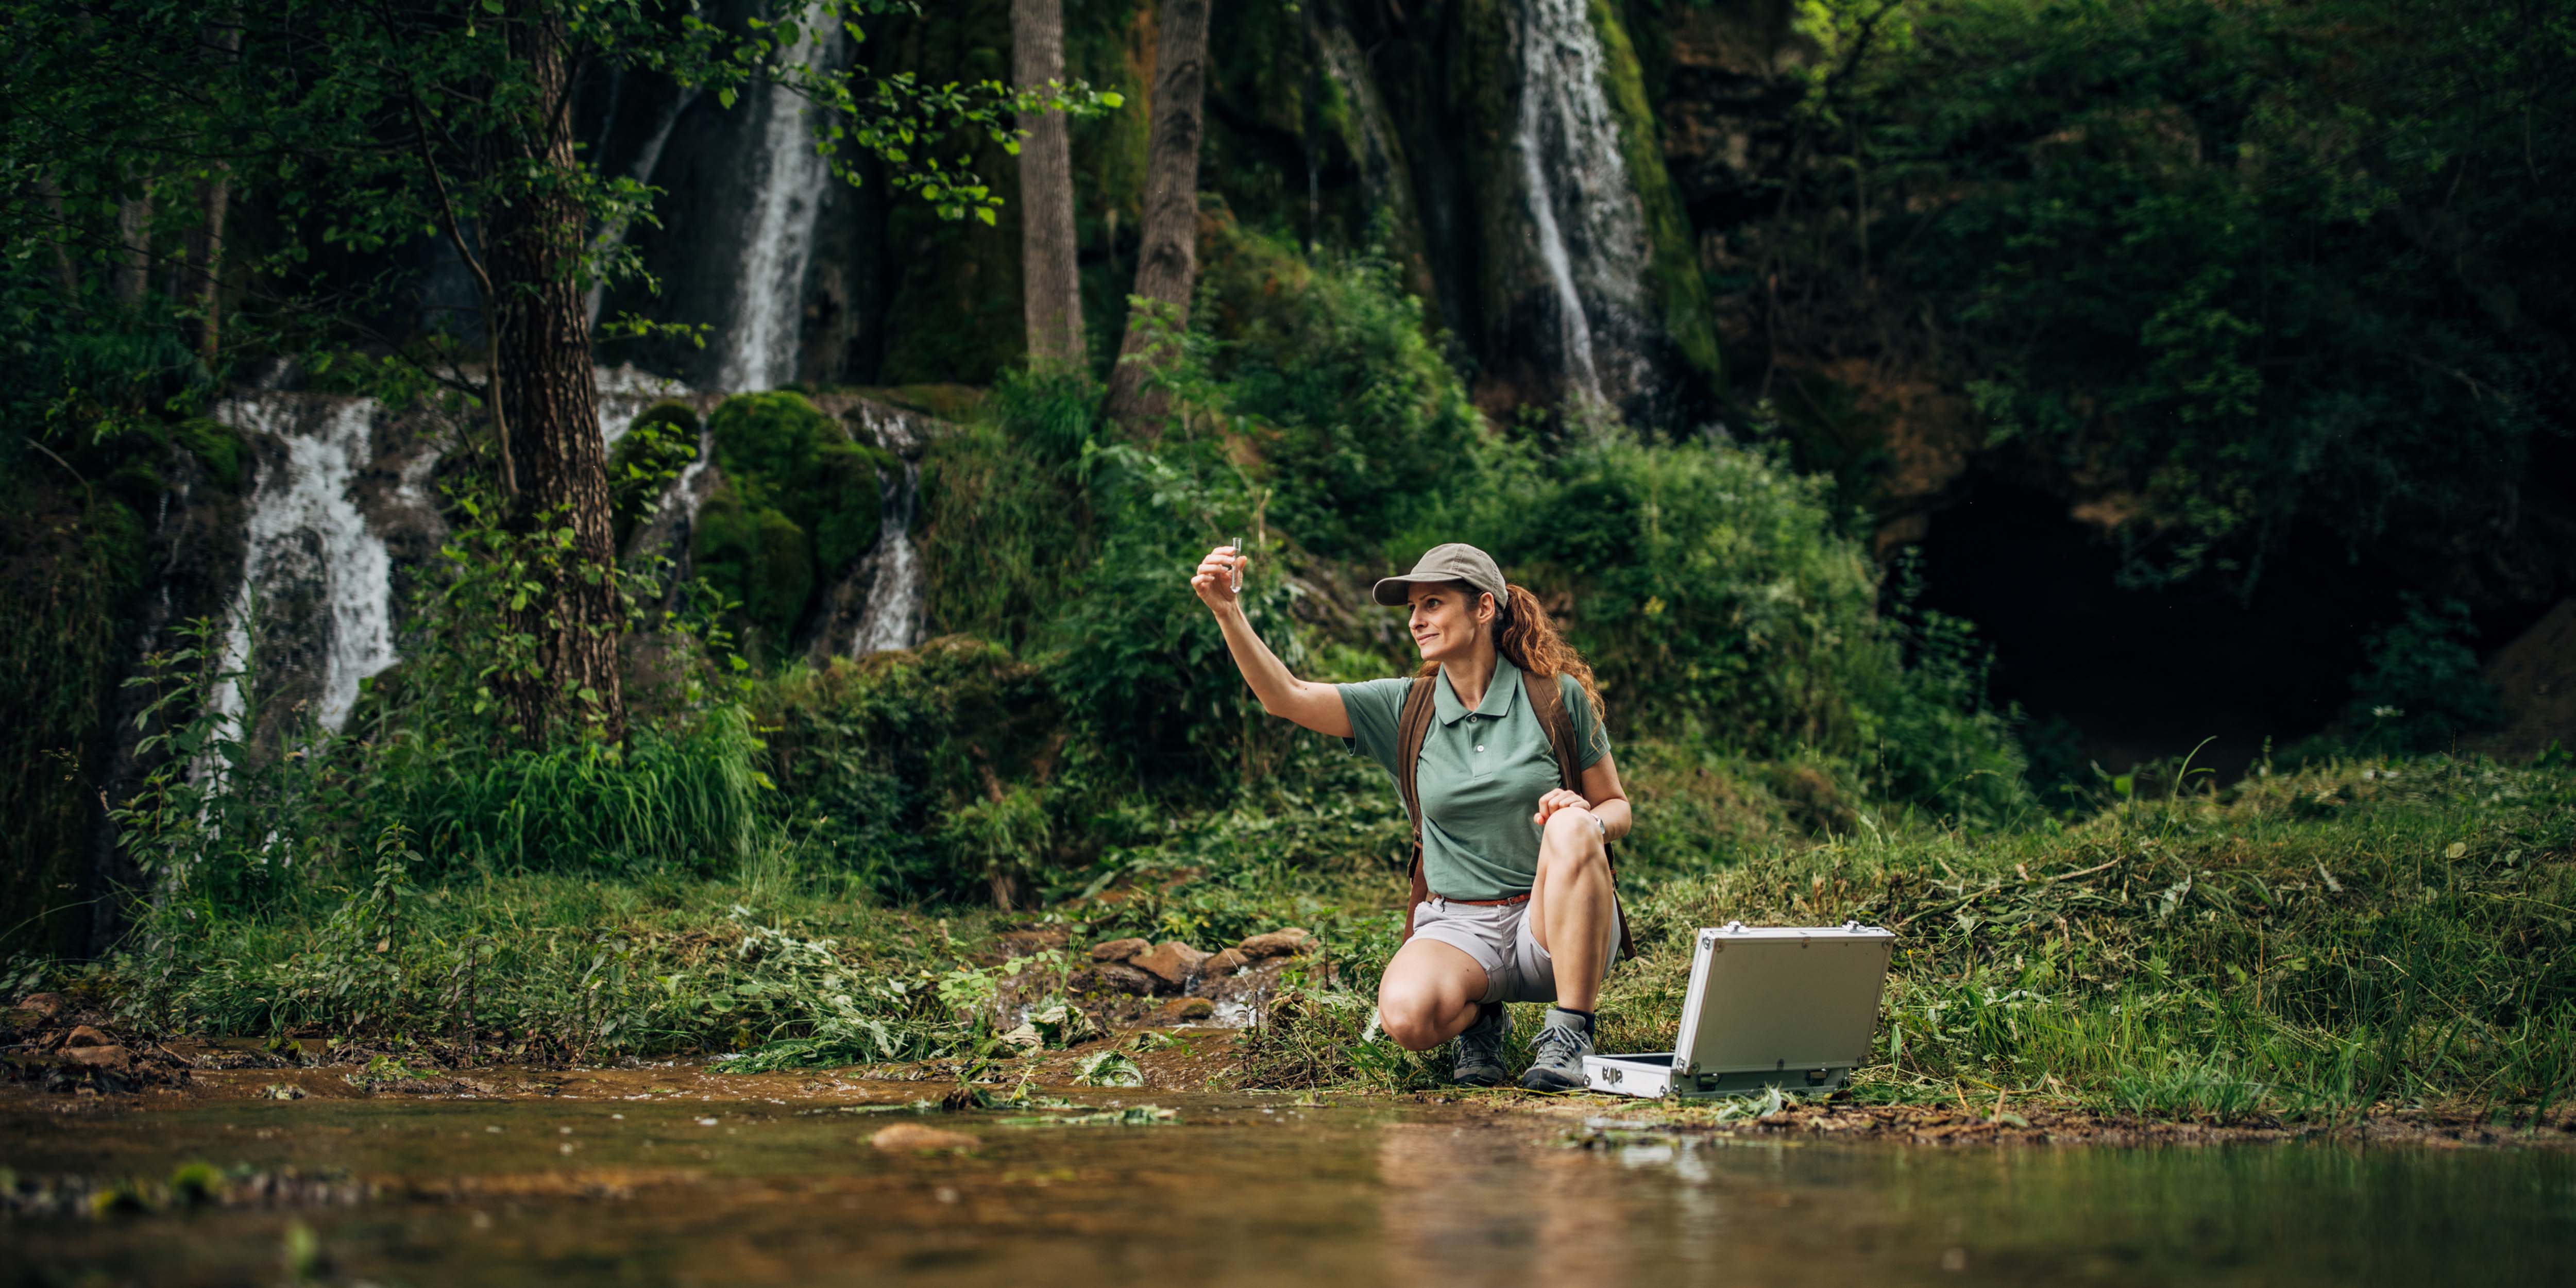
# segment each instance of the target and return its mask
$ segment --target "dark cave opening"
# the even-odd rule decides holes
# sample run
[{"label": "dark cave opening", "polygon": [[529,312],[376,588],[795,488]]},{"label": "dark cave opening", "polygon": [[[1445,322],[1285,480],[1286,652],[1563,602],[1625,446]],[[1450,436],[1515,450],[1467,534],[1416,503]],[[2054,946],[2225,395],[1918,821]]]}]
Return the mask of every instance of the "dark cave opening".
[{"label": "dark cave opening", "polygon": [[2268,741],[2279,748],[2325,727],[2346,702],[2370,636],[2398,616],[2400,584],[2322,533],[2299,532],[2271,555],[2249,598],[2214,575],[2153,589],[2125,589],[2116,580],[2123,556],[2116,542],[2068,515],[2064,499],[2003,480],[1980,480],[1933,519],[1921,549],[1921,607],[1969,619],[1993,649],[1992,697],[2022,707],[2032,736],[2035,781],[2056,771],[2082,774],[2087,759],[2114,773],[2191,752],[2208,739],[2192,763],[2232,779],[2245,773]]}]

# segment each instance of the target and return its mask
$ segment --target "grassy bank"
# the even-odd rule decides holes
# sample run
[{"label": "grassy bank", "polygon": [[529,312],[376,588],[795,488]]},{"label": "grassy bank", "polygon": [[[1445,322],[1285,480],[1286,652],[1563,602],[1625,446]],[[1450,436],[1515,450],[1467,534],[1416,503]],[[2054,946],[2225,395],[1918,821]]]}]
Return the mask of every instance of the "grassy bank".
[{"label": "grassy bank", "polygon": [[[1779,800],[1721,772],[1643,772],[1646,828],[1724,799],[1744,827],[1706,842],[1701,864],[1660,853],[1625,880],[1643,956],[1621,968],[1603,1005],[1605,1047],[1668,1046],[1694,927],[1724,921],[1825,925],[1851,917],[1896,929],[1901,947],[1872,1064],[1854,1082],[1862,1099],[1993,1102],[1999,1093],[2159,1117],[2332,1116],[2389,1103],[2531,1110],[2568,1094],[2576,1059],[2576,773],[2432,758],[2328,764],[2193,799],[2123,802],[2085,817],[1969,833],[1855,813],[1851,830],[1816,838],[1787,820]],[[1318,930],[1335,979],[1293,986],[1239,1042],[1241,1082],[1254,1086],[1408,1089],[1438,1085],[1445,1060],[1405,1054],[1368,1030],[1375,973],[1396,945],[1399,887],[1374,810],[1315,821],[1283,803],[1192,817],[1105,861],[1103,890],[1035,915],[881,905],[860,877],[803,870],[782,850],[753,855],[727,877],[487,875],[414,885],[412,852],[388,841],[367,875],[255,913],[159,922],[158,939],[68,982],[152,1029],[194,1034],[327,1036],[432,1062],[750,1053],[757,1067],[1013,1055],[996,1037],[1005,982],[1029,999],[1068,969],[1024,931],[1061,929],[1071,950],[1127,934],[1218,943],[1289,921]]]},{"label": "grassy bank", "polygon": [[[2085,819],[1980,833],[1881,834],[1865,827],[1824,844],[1767,844],[1708,872],[1673,876],[1633,891],[1644,955],[1621,970],[1603,1004],[1605,1046],[1645,1050],[1668,1047],[1688,970],[1688,930],[1734,917],[1758,924],[1835,924],[1848,917],[1896,929],[1901,947],[1871,1065],[1854,1082],[1865,1099],[2047,1097],[2156,1117],[2336,1114],[2387,1102],[2543,1106],[2567,1094],[2576,1075],[2576,775],[2444,757],[2400,762],[2340,762],[2289,775],[2257,777],[2216,796],[2117,805]],[[1358,995],[1322,994],[1283,1003],[1283,1023],[1251,1036],[1246,1065],[1253,1079],[1283,1083],[1355,1079],[1418,1086],[1432,1077],[1423,1064],[1357,1045],[1369,1012]]]}]

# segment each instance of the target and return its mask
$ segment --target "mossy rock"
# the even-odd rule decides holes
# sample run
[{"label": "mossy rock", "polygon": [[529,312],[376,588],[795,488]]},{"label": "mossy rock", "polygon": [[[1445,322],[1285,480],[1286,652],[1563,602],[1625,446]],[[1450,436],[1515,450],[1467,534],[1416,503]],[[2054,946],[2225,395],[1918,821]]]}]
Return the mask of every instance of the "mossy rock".
[{"label": "mossy rock", "polygon": [[880,499],[876,472],[900,464],[877,448],[851,441],[847,427],[795,391],[774,391],[733,397],[718,407],[708,422],[717,464],[752,504],[774,508],[822,543],[812,554],[818,573],[829,575],[866,550],[875,540]]},{"label": "mossy rock", "polygon": [[181,421],[170,428],[171,442],[197,458],[211,480],[227,492],[238,490],[244,481],[250,457],[248,445],[236,429],[209,418],[198,417]]},{"label": "mossy rock", "polygon": [[720,405],[706,422],[715,460],[725,480],[701,511],[692,546],[700,573],[742,605],[743,624],[761,641],[755,653],[783,655],[811,607],[815,592],[875,544],[880,521],[880,474],[901,462],[879,448],[851,441],[846,427],[796,391],[772,391],[735,397]]},{"label": "mossy rock", "polygon": [[746,501],[744,491],[729,480],[717,488],[701,509],[693,532],[692,555],[698,574],[725,596],[738,602],[749,651],[772,656],[784,650],[813,593],[814,571],[810,542],[805,531],[777,509]]}]

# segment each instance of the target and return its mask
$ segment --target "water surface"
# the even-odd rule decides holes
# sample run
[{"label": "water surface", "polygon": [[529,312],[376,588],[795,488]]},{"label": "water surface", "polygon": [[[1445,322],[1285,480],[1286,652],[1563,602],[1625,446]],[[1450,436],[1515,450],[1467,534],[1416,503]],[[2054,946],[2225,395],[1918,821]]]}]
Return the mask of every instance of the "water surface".
[{"label": "water surface", "polygon": [[[203,1103],[72,1116],[25,1105],[0,1112],[0,1162],[23,1176],[165,1177],[181,1162],[347,1174],[377,1188],[371,1202],[281,1210],[231,1207],[119,1218],[0,1217],[0,1281],[16,1283],[276,1284],[290,1221],[315,1231],[330,1283],[534,1285],[949,1284],[1692,1284],[2458,1284],[2576,1283],[2576,1157],[2555,1153],[2299,1144],[2219,1147],[1967,1149],[1763,1142],[1567,1130],[1571,1122],[1479,1107],[1374,1103],[1312,1107],[1273,1097],[1088,1092],[1092,1104],[1158,1102],[1181,1116],[1163,1126],[1022,1126],[1007,1111],[925,1116],[851,1113],[777,1098],[422,1101],[403,1098]],[[898,1119],[971,1134],[972,1153],[883,1152],[867,1138]]]}]

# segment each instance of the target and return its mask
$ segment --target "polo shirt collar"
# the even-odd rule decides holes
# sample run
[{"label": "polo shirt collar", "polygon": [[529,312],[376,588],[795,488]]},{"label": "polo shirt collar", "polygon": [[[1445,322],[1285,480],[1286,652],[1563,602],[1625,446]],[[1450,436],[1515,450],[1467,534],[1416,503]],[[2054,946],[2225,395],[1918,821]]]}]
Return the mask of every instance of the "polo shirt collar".
[{"label": "polo shirt collar", "polygon": [[[1507,717],[1522,686],[1522,677],[1517,667],[1506,658],[1497,654],[1495,672],[1475,712],[1490,719]],[[1444,667],[1439,684],[1435,688],[1435,712],[1442,726],[1452,725],[1470,713],[1449,683]]]}]

